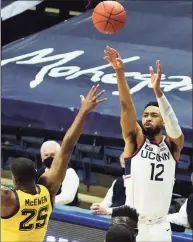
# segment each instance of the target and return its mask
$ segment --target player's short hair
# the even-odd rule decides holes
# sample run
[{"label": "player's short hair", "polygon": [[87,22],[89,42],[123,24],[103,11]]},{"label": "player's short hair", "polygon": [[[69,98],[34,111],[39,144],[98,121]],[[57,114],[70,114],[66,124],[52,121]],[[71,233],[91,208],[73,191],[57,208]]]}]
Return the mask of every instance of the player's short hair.
[{"label": "player's short hair", "polygon": [[136,209],[130,207],[126,205],[122,206],[121,206],[113,209],[112,215],[112,219],[116,217],[127,217],[132,220],[137,224],[138,222],[138,218],[139,214],[137,213]]},{"label": "player's short hair", "polygon": [[144,111],[147,107],[152,106],[159,107],[158,102],[155,101],[151,101],[145,106]]},{"label": "player's short hair", "polygon": [[117,241],[124,242],[133,242],[132,236],[132,232],[125,227],[125,226],[117,224],[113,224],[115,225],[111,225],[109,229],[106,234],[106,237],[105,242],[119,242]]},{"label": "player's short hair", "polygon": [[114,242],[119,240],[125,242],[125,241],[130,242],[135,242],[135,240],[137,233],[138,214],[137,214],[136,210],[128,206],[123,206],[115,208],[114,207],[112,214],[111,225],[106,235],[106,242]]},{"label": "player's short hair", "polygon": [[36,178],[36,172],[35,165],[33,161],[27,158],[22,157],[14,159],[11,165],[11,171],[14,177],[16,182],[23,183],[25,183],[34,182]]}]

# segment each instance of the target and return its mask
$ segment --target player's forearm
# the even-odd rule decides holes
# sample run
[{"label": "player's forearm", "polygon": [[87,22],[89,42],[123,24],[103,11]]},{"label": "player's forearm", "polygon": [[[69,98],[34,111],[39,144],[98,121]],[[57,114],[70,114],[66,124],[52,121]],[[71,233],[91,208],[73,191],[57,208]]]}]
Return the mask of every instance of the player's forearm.
[{"label": "player's forearm", "polygon": [[81,134],[84,127],[85,121],[86,121],[87,113],[83,111],[80,108],[80,110],[71,126],[65,135],[62,142],[61,149],[61,153],[64,154],[68,152],[72,152]]},{"label": "player's forearm", "polygon": [[68,166],[69,161],[74,148],[80,136],[84,126],[87,115],[87,113],[82,111],[81,108],[80,110],[71,126],[65,135],[62,142],[61,148],[59,152],[55,157],[51,167],[51,171],[53,171],[57,176],[58,182],[59,180],[61,184],[62,183],[65,176],[66,170]]},{"label": "player's forearm", "polygon": [[172,108],[167,99],[163,93],[160,88],[154,90],[158,103],[161,115],[164,121],[165,125],[166,132],[169,137],[173,139],[178,139],[181,135],[182,137],[182,131],[178,123],[178,120]]},{"label": "player's forearm", "polygon": [[126,82],[124,71],[121,69],[116,71],[118,87],[119,94],[121,106],[121,125],[123,133],[124,134],[126,135],[129,131],[134,129],[136,126],[137,119],[136,112],[132,99],[127,81]]},{"label": "player's forearm", "polygon": [[9,206],[10,204],[10,195],[12,191],[9,189],[10,188],[3,185],[1,185],[1,191],[0,189],[1,197],[1,205],[7,207],[5,206]]},{"label": "player's forearm", "polygon": [[132,99],[129,88],[128,84],[125,77],[124,70],[122,69],[118,69],[120,70],[116,70],[117,81],[119,94],[121,105],[124,108],[126,108],[130,110],[131,111],[135,112],[135,110]]}]

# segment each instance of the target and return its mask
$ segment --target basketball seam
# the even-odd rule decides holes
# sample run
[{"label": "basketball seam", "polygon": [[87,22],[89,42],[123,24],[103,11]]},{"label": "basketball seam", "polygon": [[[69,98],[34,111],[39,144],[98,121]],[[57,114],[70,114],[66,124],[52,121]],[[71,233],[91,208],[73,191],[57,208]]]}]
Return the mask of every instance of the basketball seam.
[{"label": "basketball seam", "polygon": [[124,12],[125,10],[124,8],[121,12],[113,14],[113,12],[112,14],[114,7],[114,3],[113,6],[111,13],[110,13],[107,11],[106,10],[105,6],[104,1],[102,2],[104,10],[109,14],[112,15],[119,15],[119,14]]},{"label": "basketball seam", "polygon": [[[104,15],[97,12],[94,12],[94,13],[104,17],[107,18],[108,18],[108,17]],[[111,18],[109,19],[120,23],[124,23],[124,22]]]},{"label": "basketball seam", "polygon": [[107,23],[110,24],[112,27],[114,31],[115,33],[116,31],[113,24],[111,22]]},{"label": "basketball seam", "polygon": [[112,13],[111,15],[115,15],[113,16],[118,15],[122,13],[125,12],[125,8],[124,10],[118,13],[113,13],[115,14]]},{"label": "basketball seam", "polygon": [[[109,13],[109,17],[108,17],[106,25],[104,29],[104,32],[109,23],[110,18],[114,8],[114,3],[111,11],[111,13]],[[104,10],[105,8],[104,2],[103,1]],[[114,32],[115,32],[114,26],[113,28]],[[111,23],[111,25],[112,25],[112,24]]]},{"label": "basketball seam", "polygon": [[[109,23],[112,27],[114,31],[115,33],[116,31],[112,23],[110,21]],[[107,22],[105,20],[101,20],[103,21],[100,21],[94,24],[96,24],[96,25],[103,22]]]}]

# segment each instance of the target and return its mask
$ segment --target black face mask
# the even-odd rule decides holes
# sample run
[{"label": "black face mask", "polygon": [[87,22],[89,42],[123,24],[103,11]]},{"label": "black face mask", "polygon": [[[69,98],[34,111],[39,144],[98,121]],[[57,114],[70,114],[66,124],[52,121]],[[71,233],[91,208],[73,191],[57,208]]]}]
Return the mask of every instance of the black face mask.
[{"label": "black face mask", "polygon": [[47,158],[43,160],[44,165],[48,168],[50,168],[52,164],[54,158],[52,157],[47,157]]}]

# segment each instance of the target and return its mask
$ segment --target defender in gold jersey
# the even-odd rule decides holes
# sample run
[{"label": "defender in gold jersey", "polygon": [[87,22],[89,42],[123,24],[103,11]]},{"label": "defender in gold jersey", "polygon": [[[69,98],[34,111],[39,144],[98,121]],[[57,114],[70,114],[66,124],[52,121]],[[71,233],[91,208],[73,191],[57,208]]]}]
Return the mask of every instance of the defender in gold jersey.
[{"label": "defender in gold jersey", "polygon": [[88,113],[92,111],[98,104],[107,100],[105,99],[97,100],[104,92],[104,90],[97,94],[97,92],[99,85],[92,87],[85,99],[82,95],[81,98],[81,107],[72,125],[64,137],[62,143],[61,148],[54,158],[50,169],[40,177],[37,185],[36,182],[36,171],[34,162],[26,158],[18,158],[13,161],[11,167],[12,179],[16,189],[10,189],[1,185],[1,241],[4,242],[33,242],[39,242],[43,241],[47,230],[49,220],[52,210],[52,204],[53,204],[58,190],[64,178],[70,157],[76,143],[80,136]]}]

